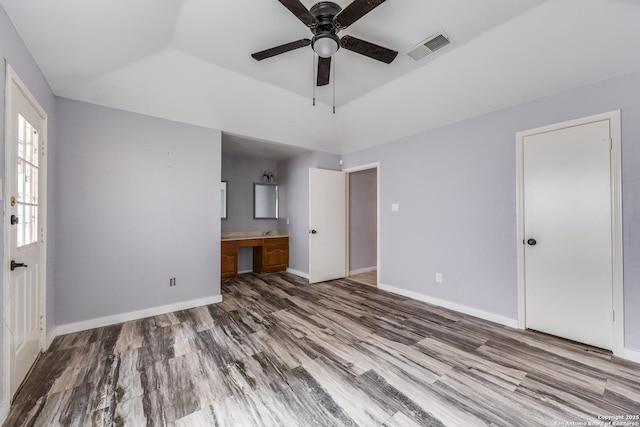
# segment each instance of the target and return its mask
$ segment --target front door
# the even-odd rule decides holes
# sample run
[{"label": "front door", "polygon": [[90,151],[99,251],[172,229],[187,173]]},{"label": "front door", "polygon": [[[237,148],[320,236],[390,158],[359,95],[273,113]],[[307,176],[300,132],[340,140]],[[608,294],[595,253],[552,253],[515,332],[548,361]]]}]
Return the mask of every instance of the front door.
[{"label": "front door", "polygon": [[4,259],[8,279],[5,285],[5,320],[9,362],[9,394],[11,398],[30,369],[43,347],[43,301],[44,269],[41,261],[44,238],[43,191],[46,171],[42,148],[46,119],[40,107],[36,106],[15,74],[8,68],[7,77],[10,81],[7,105],[9,119],[6,146],[6,177],[5,226],[8,249]]},{"label": "front door", "polygon": [[524,173],[523,178],[526,327],[610,350],[613,340],[612,245],[611,148],[610,124],[608,119],[527,136],[523,140]]},{"label": "front door", "polygon": [[309,168],[309,282],[314,283],[346,277],[346,176],[344,172],[329,170]]}]

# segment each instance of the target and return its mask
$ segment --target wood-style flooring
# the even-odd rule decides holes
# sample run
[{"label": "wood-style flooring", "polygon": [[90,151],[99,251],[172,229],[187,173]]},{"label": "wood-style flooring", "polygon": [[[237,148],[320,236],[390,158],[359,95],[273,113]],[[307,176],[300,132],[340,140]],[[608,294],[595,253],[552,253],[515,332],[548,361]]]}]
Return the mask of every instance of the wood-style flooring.
[{"label": "wood-style flooring", "polygon": [[368,272],[356,274],[349,276],[349,279],[364,284],[372,286],[377,286],[377,270],[373,270]]},{"label": "wood-style flooring", "polygon": [[615,359],[607,352],[534,332],[523,332],[388,293],[347,279],[311,285],[304,279],[285,273],[265,275],[248,274],[223,281],[221,303],[58,337],[37,363],[10,410],[5,426],[384,426],[531,426],[586,425],[608,416],[634,416],[640,413],[640,365]]}]

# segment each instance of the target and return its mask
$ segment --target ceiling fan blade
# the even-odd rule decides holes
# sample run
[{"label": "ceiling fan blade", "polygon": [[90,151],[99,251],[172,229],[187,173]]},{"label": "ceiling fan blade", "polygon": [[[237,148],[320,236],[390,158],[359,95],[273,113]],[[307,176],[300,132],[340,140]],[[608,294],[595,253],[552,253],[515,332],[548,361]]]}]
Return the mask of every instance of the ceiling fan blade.
[{"label": "ceiling fan blade", "polygon": [[386,0],[355,0],[339,13],[334,19],[337,25],[342,29],[346,28],[355,22],[385,1]]},{"label": "ceiling fan blade", "polygon": [[355,52],[379,61],[389,64],[395,59],[398,54],[398,52],[357,38],[348,35],[341,38],[341,46],[345,49]]},{"label": "ceiling fan blade", "polygon": [[268,58],[297,49],[303,47],[310,45],[311,41],[308,39],[303,39],[288,43],[265,50],[251,54],[253,58],[259,61]]},{"label": "ceiling fan blade", "polygon": [[313,26],[317,22],[316,19],[304,5],[298,0],[278,0],[283,5],[308,27]]},{"label": "ceiling fan blade", "polygon": [[331,64],[331,57],[327,58],[319,57],[318,65],[317,78],[317,86],[324,86],[329,84]]}]

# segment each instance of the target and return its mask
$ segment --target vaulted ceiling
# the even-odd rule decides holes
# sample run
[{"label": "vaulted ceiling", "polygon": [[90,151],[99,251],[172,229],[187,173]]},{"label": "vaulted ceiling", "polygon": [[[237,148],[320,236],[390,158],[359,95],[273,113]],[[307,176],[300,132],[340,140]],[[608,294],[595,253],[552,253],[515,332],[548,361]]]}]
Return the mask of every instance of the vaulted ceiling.
[{"label": "vaulted ceiling", "polygon": [[[317,88],[318,103],[312,107],[313,79],[313,55],[310,46],[258,62],[251,58],[251,53],[310,36],[309,29],[276,0],[0,0],[56,95],[221,130],[233,135],[343,154],[554,93],[640,70],[640,0],[388,0],[339,34],[361,38],[400,51],[395,61],[388,65],[341,48],[335,56],[336,115],[331,112],[333,85]],[[454,42],[449,47],[418,62],[405,54],[429,36],[443,30]],[[335,0],[344,9],[352,0]],[[309,9],[316,1],[301,0]]]}]

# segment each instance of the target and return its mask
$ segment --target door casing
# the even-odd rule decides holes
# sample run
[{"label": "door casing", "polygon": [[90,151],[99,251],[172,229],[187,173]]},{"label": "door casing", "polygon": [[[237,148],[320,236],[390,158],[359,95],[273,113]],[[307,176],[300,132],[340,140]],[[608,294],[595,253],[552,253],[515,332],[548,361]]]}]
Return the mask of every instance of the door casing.
[{"label": "door casing", "polygon": [[[47,243],[47,165],[46,144],[48,136],[48,115],[11,66],[7,62],[6,67],[5,98],[5,175],[9,168],[9,164],[12,160],[8,154],[8,148],[11,143],[11,122],[13,118],[11,114],[12,97],[14,97],[13,82],[37,112],[42,119],[42,129],[40,130],[42,155],[41,160],[41,169],[42,175],[39,182],[40,189],[39,198],[40,202],[39,207],[40,228],[42,229],[41,240],[39,247],[40,267],[38,285],[40,289],[41,300],[38,302],[42,321],[42,325],[40,337],[40,350],[46,350],[47,324],[46,311]],[[4,205],[4,239],[3,280],[3,301],[7,302],[10,276],[9,271],[10,237],[9,222],[6,217],[6,212],[11,212],[10,201],[12,191],[3,187]],[[4,361],[3,368],[3,400],[12,400],[8,378],[12,368],[10,361],[10,338],[4,325],[3,354]],[[7,313],[2,314],[6,317]]]},{"label": "door casing", "polygon": [[613,335],[612,351],[615,356],[624,357],[624,346],[623,251],[622,229],[621,152],[621,133],[620,110],[609,112],[528,130],[516,133],[516,190],[517,238],[516,242],[517,252],[518,321],[518,328],[526,330],[526,290],[525,286],[524,215],[524,137],[605,120],[609,120],[612,143],[611,152],[611,169],[610,183],[611,187],[612,253],[612,299],[614,313],[612,317]]}]

